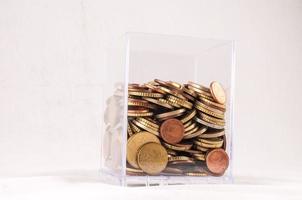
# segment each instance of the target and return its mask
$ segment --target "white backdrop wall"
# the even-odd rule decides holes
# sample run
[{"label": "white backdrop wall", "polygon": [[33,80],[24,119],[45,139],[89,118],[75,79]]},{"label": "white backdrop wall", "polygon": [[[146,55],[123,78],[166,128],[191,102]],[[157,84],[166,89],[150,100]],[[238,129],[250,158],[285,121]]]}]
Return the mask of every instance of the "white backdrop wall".
[{"label": "white backdrop wall", "polygon": [[129,31],[194,36],[204,38],[233,39],[237,41],[237,66],[234,149],[234,174],[240,176],[302,177],[302,135],[301,131],[302,93],[302,0],[232,0],[228,1],[208,0],[155,0],[151,1],[139,0],[120,1],[74,0],[55,0],[51,1],[39,0],[24,1],[20,0],[0,0],[0,176],[55,174],[70,173],[81,170],[97,170],[100,165],[100,121],[102,117],[102,88],[107,84],[102,80],[105,75],[104,66],[104,55],[106,46],[124,33]]}]

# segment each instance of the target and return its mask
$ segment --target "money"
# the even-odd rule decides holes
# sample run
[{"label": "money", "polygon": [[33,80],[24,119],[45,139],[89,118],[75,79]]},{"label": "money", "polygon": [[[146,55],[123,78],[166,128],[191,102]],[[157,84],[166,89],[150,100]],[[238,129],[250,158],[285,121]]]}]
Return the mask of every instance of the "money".
[{"label": "money", "polygon": [[214,174],[219,175],[223,174],[227,168],[229,164],[229,158],[226,152],[222,149],[214,149],[207,153],[206,158],[206,163],[208,170]]},{"label": "money", "polygon": [[229,158],[226,151],[226,130],[225,111],[227,113],[226,94],[221,84],[216,81],[212,82],[209,87],[203,85],[196,82],[190,81],[184,84],[173,81],[167,81],[157,79],[141,84],[136,83],[129,84],[128,89],[128,97],[127,152],[127,175],[135,176],[154,175],[174,176],[178,175],[189,176],[222,176],[227,169],[229,164]]},{"label": "money", "polygon": [[137,157],[138,151],[144,144],[149,143],[151,142],[160,144],[160,140],[154,135],[150,133],[146,132],[140,132],[138,133],[133,135],[128,139],[127,144],[127,160],[130,165],[135,168],[139,168],[137,161]]},{"label": "money", "polygon": [[170,119],[165,121],[161,124],[160,131],[160,135],[163,140],[171,144],[176,144],[180,142],[183,139],[184,135],[184,131],[185,131],[183,123],[180,120],[176,119]]},{"label": "money", "polygon": [[210,84],[210,90],[213,97],[217,102],[221,104],[225,104],[226,100],[226,97],[225,92],[221,84],[215,81]]},{"label": "money", "polygon": [[158,174],[166,168],[168,161],[168,154],[165,148],[161,145],[157,143],[152,142],[144,145],[140,148],[137,157],[139,167],[146,173],[151,175],[155,175]]}]

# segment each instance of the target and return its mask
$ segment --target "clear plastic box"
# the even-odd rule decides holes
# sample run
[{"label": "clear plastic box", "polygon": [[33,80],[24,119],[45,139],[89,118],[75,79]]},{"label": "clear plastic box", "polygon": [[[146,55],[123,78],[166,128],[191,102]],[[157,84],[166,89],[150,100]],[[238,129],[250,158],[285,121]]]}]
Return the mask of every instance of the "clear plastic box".
[{"label": "clear plastic box", "polygon": [[[203,39],[191,37],[136,33],[127,33],[120,41],[116,41],[116,44],[107,49],[104,94],[104,119],[102,122],[102,153],[101,174],[104,182],[122,185],[158,185],[181,184],[208,183],[228,183],[232,182],[232,136],[234,132],[233,109],[234,95],[235,61],[234,41]],[[218,177],[214,176],[188,176],[179,174],[175,175],[127,175],[126,171],[127,163],[127,128],[128,118],[127,114],[128,106],[128,83],[137,83],[142,84],[156,79],[169,80],[181,83],[186,83],[192,81],[207,86],[213,81],[218,81],[224,88],[227,97],[225,119],[226,151],[229,157],[229,166],[223,175]]]}]

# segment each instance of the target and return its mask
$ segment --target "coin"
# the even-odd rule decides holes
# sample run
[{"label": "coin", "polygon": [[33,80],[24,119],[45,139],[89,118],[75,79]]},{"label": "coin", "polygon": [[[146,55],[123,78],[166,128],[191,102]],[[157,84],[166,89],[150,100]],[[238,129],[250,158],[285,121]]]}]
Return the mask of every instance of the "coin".
[{"label": "coin", "polygon": [[175,103],[183,107],[190,109],[193,107],[193,104],[190,102],[183,99],[178,98],[171,95],[167,95],[167,97],[166,97],[169,102]]},{"label": "coin", "polygon": [[188,172],[184,174],[187,176],[191,176],[202,177],[207,176],[209,175],[205,172]]},{"label": "coin", "polygon": [[192,134],[197,132],[199,130],[199,126],[197,126],[192,129],[188,131],[185,131],[184,137]]},{"label": "coin", "polygon": [[192,119],[196,114],[197,113],[195,109],[194,109],[185,116],[180,120],[184,123],[185,123]]},{"label": "coin", "polygon": [[131,95],[136,96],[147,97],[158,98],[163,97],[163,94],[158,93],[154,93],[146,91],[129,91],[128,94]]},{"label": "coin", "polygon": [[161,174],[170,175],[174,175],[181,174],[184,172],[182,170],[175,167],[166,167],[164,171],[163,170]]},{"label": "coin", "polygon": [[172,150],[179,151],[184,151],[189,150],[192,146],[193,145],[189,146],[179,146],[173,145],[163,142],[162,144],[166,147]]},{"label": "coin", "polygon": [[173,106],[172,106],[165,102],[160,101],[160,99],[156,99],[150,98],[145,97],[144,99],[150,102],[161,106],[169,109],[173,109]]},{"label": "coin", "polygon": [[138,151],[142,145],[143,145],[150,142],[160,143],[159,139],[154,135],[152,133],[146,132],[140,132],[138,133],[133,135],[128,139],[127,144],[127,160],[130,165],[135,168],[139,168],[137,161],[137,155]]},{"label": "coin", "polygon": [[[211,163],[207,164],[207,159],[211,158],[211,152],[218,149],[226,150],[225,119],[226,108],[227,110],[225,92],[220,84],[215,81],[208,87],[192,81],[188,81],[187,84],[182,84],[172,81],[165,81],[157,79],[141,84],[128,84],[128,97],[127,152],[127,165],[126,174],[135,176],[150,175],[163,175],[172,176],[176,175],[195,176],[222,176],[225,170],[211,170]],[[116,104],[123,107],[123,87],[117,87],[120,94],[120,99]],[[164,157],[166,164],[157,164],[163,157],[156,152],[162,148],[164,152]],[[140,136],[142,133],[149,135],[144,137]],[[225,101],[223,104],[222,101],[224,95]],[[112,129],[111,124],[108,128]]]},{"label": "coin", "polygon": [[185,128],[185,132],[187,132],[193,129],[198,125],[196,124],[198,123],[194,122]]},{"label": "coin", "polygon": [[182,88],[182,84],[172,81],[167,81],[167,84],[171,87],[177,89],[181,89]]},{"label": "coin", "polygon": [[183,114],[186,110],[184,109],[177,109],[179,110],[170,111],[168,112],[155,115],[156,118],[161,119],[172,118]]},{"label": "coin", "polygon": [[154,120],[143,118],[137,118],[136,120],[140,122],[146,123],[146,124],[151,126],[155,129],[159,129],[159,125],[158,124],[157,125],[155,121],[154,123]]},{"label": "coin", "polygon": [[215,174],[223,174],[228,167],[229,163],[229,158],[226,152],[222,149],[212,149],[206,156],[206,164],[209,171]]},{"label": "coin", "polygon": [[167,93],[168,94],[170,94],[181,99],[185,99],[184,100],[186,99],[182,94],[180,90],[170,89],[167,88],[162,86],[159,86],[158,88],[163,91]]},{"label": "coin", "polygon": [[225,135],[225,131],[223,130],[211,130],[213,131],[209,131],[204,134],[200,135],[199,138],[215,138],[220,137]]},{"label": "coin", "polygon": [[194,91],[189,89],[188,87],[189,86],[185,84],[183,88],[184,93],[185,93],[193,97],[194,98],[196,98],[197,97],[197,93]]},{"label": "coin", "polygon": [[210,84],[210,90],[213,97],[217,102],[221,104],[225,104],[226,100],[226,95],[224,90],[221,84],[215,81]]},{"label": "coin", "polygon": [[211,111],[197,104],[195,104],[195,108],[196,108],[200,111],[207,114],[220,119],[224,119],[224,113],[220,113]]},{"label": "coin", "polygon": [[134,133],[142,132],[141,131],[141,129],[139,128],[131,122],[129,122],[129,124]]},{"label": "coin", "polygon": [[177,152],[171,149],[166,149],[168,154],[168,155],[175,156],[177,155]]},{"label": "coin", "polygon": [[133,132],[130,126],[129,122],[127,122],[127,132],[129,136],[133,135]]},{"label": "coin", "polygon": [[128,116],[131,117],[146,117],[154,115],[153,114],[153,112],[143,112],[139,113],[131,112],[128,111]]},{"label": "coin", "polygon": [[188,81],[188,85],[190,85],[196,88],[204,91],[210,93],[210,89],[200,84],[190,81]]},{"label": "coin", "polygon": [[194,118],[196,121],[197,122],[211,128],[216,129],[224,129],[224,126],[214,124],[210,123],[207,122],[199,118],[195,117]]},{"label": "coin", "polygon": [[168,154],[165,148],[159,144],[157,143],[151,142],[142,146],[139,150],[137,157],[138,164],[141,169],[148,174],[153,175],[159,174],[161,172],[166,168],[168,161]]},{"label": "coin", "polygon": [[184,128],[183,124],[180,120],[176,119],[169,119],[165,121],[164,121],[160,127],[160,134],[163,140],[171,144],[175,144],[180,142],[182,139],[184,135]]},{"label": "coin", "polygon": [[156,129],[153,127],[141,122],[134,120],[131,122],[133,123],[137,126],[144,130],[149,132],[157,136],[159,136],[158,129]]},{"label": "coin", "polygon": [[212,112],[222,115],[224,114],[224,112],[218,109],[208,106],[205,104],[197,100],[196,99],[195,105],[199,106]]},{"label": "coin", "polygon": [[172,161],[168,163],[171,165],[182,165],[191,164],[195,164],[195,161],[191,159],[189,160],[182,160]]},{"label": "coin", "polygon": [[193,87],[190,85],[188,85],[188,89],[195,91],[197,94],[202,94],[200,95],[206,96],[210,98],[212,98],[212,94],[209,92],[207,92],[203,90],[199,89],[195,87]]},{"label": "coin", "polygon": [[208,128],[204,126],[205,127],[198,128],[200,129],[195,132],[185,135],[184,136],[183,140],[184,139],[190,139],[195,137],[199,137],[200,136],[204,134],[202,133],[205,133]]},{"label": "coin", "polygon": [[210,106],[214,108],[216,108],[224,112],[226,111],[226,107],[225,104],[220,104],[205,98],[201,97],[198,98],[201,100],[201,101],[209,106]]},{"label": "coin", "polygon": [[169,163],[170,162],[175,161],[182,161],[191,160],[192,158],[185,156],[176,156],[168,158]]},{"label": "coin", "polygon": [[129,167],[127,167],[126,170],[128,172],[138,173],[142,173],[144,172],[140,169],[133,168]]},{"label": "coin", "polygon": [[224,126],[225,124],[225,120],[223,119],[218,119],[214,117],[208,115],[201,112],[199,112],[200,117],[204,120],[211,123],[220,125]]},{"label": "coin", "polygon": [[149,102],[144,100],[138,99],[128,98],[128,106],[137,106],[149,108],[154,109],[158,108],[156,107],[158,106],[153,105],[149,103],[147,103]]}]

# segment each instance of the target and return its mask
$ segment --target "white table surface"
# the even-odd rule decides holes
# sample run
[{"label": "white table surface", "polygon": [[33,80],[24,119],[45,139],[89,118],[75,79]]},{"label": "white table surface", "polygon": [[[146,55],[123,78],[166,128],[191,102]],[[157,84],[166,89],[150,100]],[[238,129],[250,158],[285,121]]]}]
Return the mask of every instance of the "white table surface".
[{"label": "white table surface", "polygon": [[15,178],[0,178],[0,200],[20,199],[24,200],[47,199],[57,200],[66,199],[74,199],[72,200],[83,199],[87,200],[94,199],[138,199],[151,200],[163,199],[167,200],[188,199],[254,199],[302,199],[302,181],[298,180],[289,180],[257,178],[249,178],[237,177],[234,184],[184,185],[169,186],[135,187],[121,187],[102,183],[100,179],[95,174],[91,173],[90,174],[78,175],[52,176],[23,177]]}]

